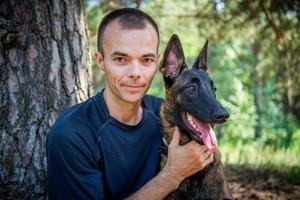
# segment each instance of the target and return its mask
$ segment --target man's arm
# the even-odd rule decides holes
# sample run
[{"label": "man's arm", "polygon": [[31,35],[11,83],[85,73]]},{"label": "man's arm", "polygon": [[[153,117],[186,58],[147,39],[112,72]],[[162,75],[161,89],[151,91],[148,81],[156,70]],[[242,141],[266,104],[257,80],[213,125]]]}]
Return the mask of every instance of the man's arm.
[{"label": "man's arm", "polygon": [[178,188],[179,184],[186,178],[196,173],[204,168],[213,161],[213,153],[209,151],[205,145],[200,145],[194,141],[192,141],[187,144],[183,146],[179,145],[180,138],[180,134],[177,128],[176,128],[171,142],[168,148],[168,157],[167,162],[165,166],[159,174],[152,179],[138,191],[126,199],[129,200],[136,200],[134,199],[143,200],[156,200],[165,198],[168,194]]}]

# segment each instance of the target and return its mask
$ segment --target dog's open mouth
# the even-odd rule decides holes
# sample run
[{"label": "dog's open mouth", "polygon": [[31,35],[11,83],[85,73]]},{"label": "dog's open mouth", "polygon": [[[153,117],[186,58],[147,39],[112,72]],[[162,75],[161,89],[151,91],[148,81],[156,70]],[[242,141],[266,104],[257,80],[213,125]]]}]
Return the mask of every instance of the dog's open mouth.
[{"label": "dog's open mouth", "polygon": [[208,148],[209,149],[213,151],[216,150],[217,146],[217,140],[214,132],[210,124],[202,121],[193,116],[189,113],[187,112],[183,112],[182,115],[184,121],[188,128],[192,133],[191,137],[197,142],[201,144],[204,143]]}]

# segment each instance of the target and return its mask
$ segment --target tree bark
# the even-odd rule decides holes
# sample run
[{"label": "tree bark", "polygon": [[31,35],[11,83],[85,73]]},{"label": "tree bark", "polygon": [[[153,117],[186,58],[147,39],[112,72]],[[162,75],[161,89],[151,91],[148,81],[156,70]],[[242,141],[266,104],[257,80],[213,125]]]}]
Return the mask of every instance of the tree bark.
[{"label": "tree bark", "polygon": [[91,63],[89,53],[83,0],[43,0],[39,1],[33,0],[2,0],[0,5],[0,93],[0,199],[45,199],[47,194],[45,145],[47,134],[59,113],[76,103],[84,100],[93,94]]}]

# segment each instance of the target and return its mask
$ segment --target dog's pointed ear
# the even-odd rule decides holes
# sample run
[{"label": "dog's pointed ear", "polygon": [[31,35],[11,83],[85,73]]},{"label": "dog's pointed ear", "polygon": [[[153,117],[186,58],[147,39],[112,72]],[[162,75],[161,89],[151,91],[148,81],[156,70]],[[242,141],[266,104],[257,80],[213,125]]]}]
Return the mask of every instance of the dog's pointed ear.
[{"label": "dog's pointed ear", "polygon": [[197,69],[201,69],[205,71],[207,71],[207,58],[208,44],[208,40],[207,40],[200,53],[195,62],[196,63],[194,63],[192,68]]},{"label": "dog's pointed ear", "polygon": [[180,40],[176,34],[173,34],[169,40],[162,60],[160,66],[160,72],[162,73],[165,83],[166,88],[170,88],[175,81],[175,80],[178,76],[186,67],[185,59]]}]

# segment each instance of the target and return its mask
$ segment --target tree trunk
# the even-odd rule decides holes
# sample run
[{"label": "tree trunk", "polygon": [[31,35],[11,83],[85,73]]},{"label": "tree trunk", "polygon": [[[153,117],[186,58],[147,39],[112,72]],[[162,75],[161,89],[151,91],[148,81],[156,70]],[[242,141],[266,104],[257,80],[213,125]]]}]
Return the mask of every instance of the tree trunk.
[{"label": "tree trunk", "polygon": [[39,1],[31,0],[2,0],[0,6],[0,107],[0,199],[45,199],[47,194],[45,145],[46,136],[59,113],[72,105],[85,99],[92,95],[92,77],[90,57],[88,52],[88,43],[83,0],[43,0]]},{"label": "tree trunk", "polygon": [[260,86],[256,84],[255,85],[253,89],[254,90],[253,92],[254,100],[255,110],[257,115],[255,127],[255,139],[257,139],[261,137],[262,135],[262,129],[261,120],[262,116],[261,109],[260,103],[261,105],[261,96],[262,96],[260,91],[259,91],[261,86]]},{"label": "tree trunk", "polygon": [[292,61],[292,56],[290,52],[291,51],[286,50],[285,64],[286,70],[286,74],[285,79],[286,77],[285,86],[285,90],[283,97],[284,99],[283,104],[285,112],[284,111],[284,116],[286,123],[286,147],[287,147],[291,144],[293,133],[293,131],[291,125],[295,120],[293,118],[294,97],[293,90],[293,85],[292,74],[291,72],[292,68],[290,65],[291,59]]},{"label": "tree trunk", "polygon": [[254,100],[255,111],[257,116],[256,118],[255,129],[255,134],[254,136],[256,140],[262,136],[262,125],[261,121],[262,115],[261,105],[262,99],[263,93],[262,95],[261,89],[263,84],[260,76],[258,72],[259,71],[257,66],[258,62],[258,54],[260,53],[261,49],[260,44],[257,42],[255,42],[252,46],[252,50],[253,54],[255,57],[255,61],[253,64],[253,68],[251,72],[251,80],[252,92]]}]

